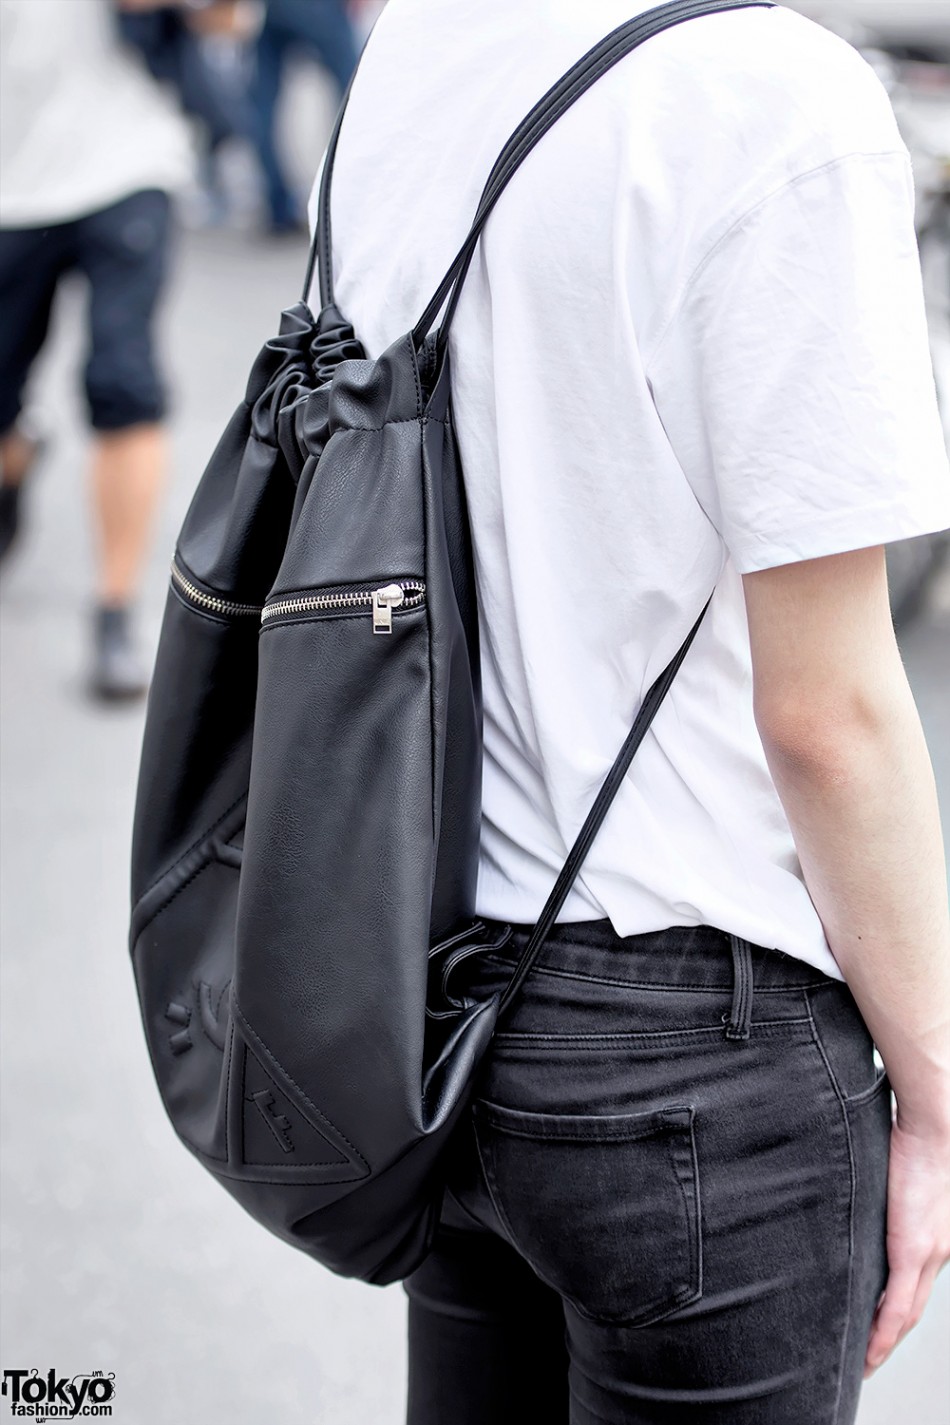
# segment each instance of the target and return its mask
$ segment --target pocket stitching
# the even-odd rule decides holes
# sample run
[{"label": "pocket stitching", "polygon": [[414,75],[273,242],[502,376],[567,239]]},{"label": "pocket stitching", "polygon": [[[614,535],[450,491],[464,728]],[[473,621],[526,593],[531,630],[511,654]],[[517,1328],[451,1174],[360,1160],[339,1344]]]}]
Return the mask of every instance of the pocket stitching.
[{"label": "pocket stitching", "polygon": [[[585,1042],[609,1044],[613,1041],[618,1041],[623,1045],[643,1042],[651,1045],[665,1040],[684,1040],[688,1042],[702,1035],[718,1037],[722,1035],[722,1023],[718,1022],[714,1025],[706,1025],[691,1029],[636,1032],[594,1033],[533,1033],[529,1031],[496,1031],[494,1041],[529,1043],[562,1043]],[[789,1028],[811,1025],[811,1021],[807,1015],[772,1020],[752,1021],[752,1031],[757,1034],[777,1035]]]},{"label": "pocket stitching", "polygon": [[[688,1105],[675,1105],[643,1114],[588,1115],[584,1114],[550,1114],[538,1111],[515,1109],[486,1098],[474,1100],[473,1109],[476,1117],[480,1115],[506,1134],[535,1140],[559,1142],[616,1142],[633,1141],[659,1131],[669,1122],[681,1127],[691,1128],[694,1110]],[[579,1129],[576,1133],[543,1131],[546,1124],[564,1123],[617,1125],[613,1133],[585,1133]],[[640,1126],[629,1131],[621,1131],[626,1123],[633,1124],[640,1120]],[[528,1120],[521,1126],[515,1126],[518,1120]]]},{"label": "pocket stitching", "polygon": [[[695,1213],[695,1221],[691,1217],[689,1200],[686,1183],[678,1174],[674,1163],[674,1172],[680,1185],[684,1203],[684,1209],[689,1235],[690,1268],[689,1272],[690,1280],[695,1279],[695,1289],[685,1289],[686,1294],[676,1303],[677,1307],[701,1298],[703,1287],[702,1221],[701,1191],[694,1128],[694,1113],[692,1109],[687,1123]],[[672,1159],[672,1146],[669,1152]]]},{"label": "pocket stitching", "polygon": [[839,1082],[826,1049],[816,1020],[812,1011],[811,996],[806,993],[804,999],[807,1009],[812,1039],[820,1055],[833,1091],[838,1100],[844,1107],[859,1106],[871,1100],[880,1092],[887,1079],[886,1069],[881,1071],[875,1082],[869,1088],[850,1096],[845,1094]]},{"label": "pocket stitching", "polygon": [[[689,1139],[695,1207],[695,1225],[691,1217],[687,1186],[676,1169],[669,1135],[666,1144],[667,1158],[682,1195],[687,1228],[689,1272],[696,1282],[680,1288],[664,1299],[648,1303],[634,1316],[596,1314],[581,1305],[572,1295],[558,1287],[517,1245],[518,1239],[501,1199],[491,1151],[483,1145],[478,1129],[479,1110],[492,1100],[478,1100],[473,1103],[473,1138],[489,1197],[513,1247],[524,1259],[538,1278],[582,1316],[596,1324],[612,1326],[646,1327],[663,1319],[682,1307],[700,1298],[703,1290],[702,1265],[701,1196],[692,1107],[679,1107],[675,1110],[659,1110],[652,1116],[653,1121],[671,1111],[688,1114],[686,1121],[676,1125],[677,1131],[688,1133]],[[622,1138],[571,1137],[567,1135],[543,1135],[518,1132],[499,1127],[499,1131],[513,1137],[522,1137],[544,1142],[618,1142],[637,1141],[644,1133]],[[491,1123],[488,1114],[481,1113],[482,1118]],[[508,1109],[512,1114],[529,1111]],[[612,1115],[617,1118],[637,1115]],[[494,1104],[497,1109],[507,1106]]]},{"label": "pocket stitching", "polygon": [[[579,981],[583,983],[614,988],[671,993],[702,993],[712,995],[728,993],[729,987],[728,983],[718,984],[683,982],[672,984],[664,982],[632,980],[604,975],[595,975],[546,964],[532,966],[532,974]],[[825,988],[829,981],[828,977],[809,981],[774,984],[755,987],[756,996],[767,994],[796,994],[804,990]],[[516,959],[501,955],[493,957],[500,968],[515,969]]]},{"label": "pocket stitching", "polygon": [[869,1088],[849,1098],[845,1097],[844,1102],[847,1107],[861,1107],[875,1099],[889,1083],[886,1068],[880,1070],[878,1078]]}]

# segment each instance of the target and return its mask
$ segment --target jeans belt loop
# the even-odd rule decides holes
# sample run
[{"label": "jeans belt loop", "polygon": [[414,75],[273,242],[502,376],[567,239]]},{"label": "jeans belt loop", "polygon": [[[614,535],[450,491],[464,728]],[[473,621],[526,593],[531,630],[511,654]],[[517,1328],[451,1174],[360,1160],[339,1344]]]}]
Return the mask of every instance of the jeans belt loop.
[{"label": "jeans belt loop", "polygon": [[725,1030],[726,1040],[743,1041],[750,1037],[753,985],[751,947],[748,942],[734,935],[730,935],[734,978],[732,1006]]}]

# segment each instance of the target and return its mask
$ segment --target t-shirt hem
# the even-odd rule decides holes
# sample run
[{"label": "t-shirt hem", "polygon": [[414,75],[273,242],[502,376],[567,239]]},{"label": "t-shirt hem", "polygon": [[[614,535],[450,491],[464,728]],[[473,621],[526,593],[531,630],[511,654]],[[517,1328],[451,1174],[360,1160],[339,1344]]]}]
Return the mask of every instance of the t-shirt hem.
[{"label": "t-shirt hem", "polygon": [[796,526],[783,527],[781,538],[745,536],[747,543],[735,544],[726,538],[727,547],[739,574],[746,574],[807,560],[944,532],[950,529],[950,486],[947,497],[926,506],[911,508],[904,501],[890,501],[835,510],[822,519],[811,519]]},{"label": "t-shirt hem", "polygon": [[114,178],[97,186],[80,197],[76,194],[64,198],[60,195],[45,203],[0,198],[0,230],[40,230],[79,221],[98,213],[140,192],[159,191],[173,197],[186,189],[191,177],[190,171],[181,164]]}]

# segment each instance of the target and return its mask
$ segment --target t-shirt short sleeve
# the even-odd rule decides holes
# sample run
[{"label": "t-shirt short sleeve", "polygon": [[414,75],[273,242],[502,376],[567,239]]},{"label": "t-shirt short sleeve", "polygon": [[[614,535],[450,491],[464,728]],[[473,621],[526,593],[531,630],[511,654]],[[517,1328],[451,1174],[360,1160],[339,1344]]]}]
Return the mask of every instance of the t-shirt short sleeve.
[{"label": "t-shirt short sleeve", "polygon": [[907,151],[845,155],[787,181],[729,227],[713,244],[687,282],[646,366],[655,405],[678,460],[741,573],[928,533],[950,526],[950,473],[933,375],[914,226],[913,184]]}]

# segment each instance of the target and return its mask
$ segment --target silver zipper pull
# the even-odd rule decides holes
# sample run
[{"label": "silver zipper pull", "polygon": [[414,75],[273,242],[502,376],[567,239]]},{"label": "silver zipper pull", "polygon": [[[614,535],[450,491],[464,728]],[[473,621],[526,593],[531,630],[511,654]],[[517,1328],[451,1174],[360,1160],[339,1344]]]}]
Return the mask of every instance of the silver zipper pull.
[{"label": "silver zipper pull", "polygon": [[390,634],[392,630],[392,609],[402,604],[405,599],[405,592],[399,584],[392,584],[374,591],[372,596],[373,618],[373,633],[378,634]]}]

